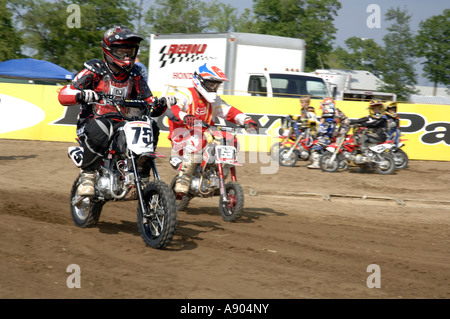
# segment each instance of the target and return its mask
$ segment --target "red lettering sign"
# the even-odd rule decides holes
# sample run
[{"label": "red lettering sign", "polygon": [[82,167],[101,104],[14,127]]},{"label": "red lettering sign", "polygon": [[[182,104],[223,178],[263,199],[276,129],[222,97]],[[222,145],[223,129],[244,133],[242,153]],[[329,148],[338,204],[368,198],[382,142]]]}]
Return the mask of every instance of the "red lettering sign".
[{"label": "red lettering sign", "polygon": [[202,54],[206,51],[207,45],[208,44],[180,44],[182,45],[175,44],[171,44],[166,54],[168,55],[175,54]]}]

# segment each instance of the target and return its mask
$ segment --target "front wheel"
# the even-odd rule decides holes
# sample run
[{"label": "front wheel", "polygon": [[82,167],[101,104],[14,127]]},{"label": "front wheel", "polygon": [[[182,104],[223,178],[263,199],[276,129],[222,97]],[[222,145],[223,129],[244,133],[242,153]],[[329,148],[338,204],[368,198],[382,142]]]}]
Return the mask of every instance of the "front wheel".
[{"label": "front wheel", "polygon": [[[244,193],[241,185],[234,181],[230,181],[225,184],[225,190],[226,194],[221,194],[220,196],[219,211],[223,219],[223,220],[231,222],[237,220],[241,217],[243,213],[244,201]],[[225,195],[226,200],[223,199]]]},{"label": "front wheel", "polygon": [[295,150],[291,151],[292,147],[285,147],[280,150],[279,155],[279,161],[280,165],[290,167],[292,167],[297,163],[298,159],[298,155],[296,151]]},{"label": "front wheel", "polygon": [[394,159],[392,155],[385,153],[384,153],[377,155],[377,157],[375,163],[375,170],[378,174],[387,175],[392,174],[395,170],[396,168]]},{"label": "front wheel", "polygon": [[177,225],[177,214],[175,198],[173,193],[166,183],[161,180],[156,180],[149,183],[143,192],[143,197],[144,205],[146,206],[147,214],[144,214],[138,201],[137,219],[138,229],[141,236],[146,245],[158,249],[163,249],[170,243],[175,233]]},{"label": "front wheel", "polygon": [[403,169],[407,167],[409,160],[408,155],[402,150],[400,149],[396,149],[392,154],[394,158],[395,164],[397,169]]},{"label": "front wheel", "polygon": [[340,162],[338,156],[335,156],[333,161],[331,161],[331,159],[333,155],[333,153],[327,151],[327,152],[323,154],[320,158],[319,165],[322,171],[325,172],[336,172],[340,166]]},{"label": "front wheel", "polygon": [[278,160],[279,154],[280,144],[281,143],[277,142],[275,143],[271,146],[270,155],[271,153],[271,158],[274,160]]},{"label": "front wheel", "polygon": [[83,228],[88,228],[96,226],[98,223],[104,203],[103,201],[96,201],[91,197],[80,197],[78,194],[77,189],[79,185],[79,176],[73,184],[71,192],[70,204],[71,214],[73,220],[76,226]]}]

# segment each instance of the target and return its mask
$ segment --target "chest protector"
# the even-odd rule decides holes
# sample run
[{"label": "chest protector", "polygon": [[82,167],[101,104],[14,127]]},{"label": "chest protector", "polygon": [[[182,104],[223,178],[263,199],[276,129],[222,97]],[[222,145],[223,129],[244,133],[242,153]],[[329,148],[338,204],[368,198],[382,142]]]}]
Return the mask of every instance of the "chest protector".
[{"label": "chest protector", "polygon": [[[93,90],[107,95],[107,98],[100,100],[100,104],[106,102],[105,105],[95,105],[95,114],[102,115],[117,112],[116,107],[108,103],[108,102],[114,99],[131,99],[135,95],[134,89],[136,82],[135,78],[139,75],[139,67],[135,66],[128,75],[122,81],[115,78],[102,60],[94,59],[85,63],[85,67],[92,72],[92,82]],[[126,113],[126,108],[121,108],[122,112]]]},{"label": "chest protector", "polygon": [[213,113],[211,104],[200,97],[195,88],[189,88],[192,98],[192,102],[189,106],[188,112],[187,113],[195,116],[199,119],[209,124],[214,124],[212,120],[212,113]]}]

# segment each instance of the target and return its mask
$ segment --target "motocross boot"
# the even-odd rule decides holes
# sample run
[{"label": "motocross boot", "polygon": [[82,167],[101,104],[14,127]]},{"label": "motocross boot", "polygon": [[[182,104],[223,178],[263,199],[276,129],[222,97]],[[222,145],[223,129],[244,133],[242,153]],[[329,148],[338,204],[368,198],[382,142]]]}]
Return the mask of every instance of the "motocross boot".
[{"label": "motocross boot", "polygon": [[82,171],[80,174],[79,181],[80,182],[78,186],[77,191],[78,195],[83,196],[93,196],[95,193],[95,172]]},{"label": "motocross boot", "polygon": [[179,174],[174,190],[177,193],[187,194],[189,190],[191,180],[195,167],[195,163],[191,162],[183,162],[183,165]]},{"label": "motocross boot", "polygon": [[320,154],[316,152],[313,152],[310,157],[310,159],[312,163],[308,165],[307,164],[307,168],[312,169],[319,169],[320,167],[319,163],[320,159]]}]

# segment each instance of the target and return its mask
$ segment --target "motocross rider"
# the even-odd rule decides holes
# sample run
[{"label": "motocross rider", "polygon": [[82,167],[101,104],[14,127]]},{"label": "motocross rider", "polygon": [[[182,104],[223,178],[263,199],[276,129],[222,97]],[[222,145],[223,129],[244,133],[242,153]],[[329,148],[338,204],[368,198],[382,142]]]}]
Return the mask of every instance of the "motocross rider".
[{"label": "motocross rider", "polygon": [[210,125],[214,125],[214,118],[218,117],[239,125],[243,125],[250,131],[258,131],[258,125],[250,117],[239,110],[223,101],[221,97],[217,95],[217,90],[224,81],[229,81],[221,69],[216,66],[205,63],[196,69],[193,75],[193,87],[179,89],[175,94],[176,104],[171,106],[169,118],[169,137],[174,151],[182,155],[182,167],[174,189],[176,193],[183,194],[187,194],[189,190],[191,180],[196,164],[200,162],[202,157],[202,149],[206,144],[202,137],[200,146],[195,151],[185,148],[179,153],[179,146],[181,142],[178,137],[180,131],[190,132],[182,139],[190,145],[198,144],[198,135],[193,131],[196,129],[205,130],[201,123],[205,122]]},{"label": "motocross rider", "polygon": [[[310,130],[310,134],[314,137],[316,134],[316,128],[318,124],[318,120],[315,111],[314,107],[310,105],[310,96],[305,96],[300,99],[300,104],[301,106],[300,111],[300,115],[288,115],[283,119],[283,123],[286,123],[286,129],[292,128],[293,132],[290,138],[295,141],[300,134],[307,128],[311,129]],[[283,135],[283,132],[280,132],[280,135]]]},{"label": "motocross rider", "polygon": [[[95,173],[100,167],[102,158],[107,150],[109,142],[117,128],[125,124],[122,120],[102,117],[102,115],[118,112],[114,106],[110,104],[113,99],[129,99],[144,100],[150,104],[155,100],[151,91],[141,73],[140,67],[134,64],[139,47],[143,38],[124,26],[117,26],[105,31],[102,42],[103,59],[93,59],[84,63],[85,68],[79,72],[71,84],[64,86],[59,93],[58,98],[60,103],[65,106],[77,106],[81,104],[76,133],[84,149],[78,191],[79,196],[94,196]],[[160,103],[153,110],[152,117],[156,117],[162,114],[166,108],[166,99],[160,99]],[[154,147],[156,147],[159,130],[156,121],[152,121],[152,125],[154,137]],[[130,116],[136,115],[136,109],[130,110],[122,107],[124,114]],[[92,106],[89,102],[98,101],[105,104]]]},{"label": "motocross rider", "polygon": [[367,128],[360,134],[354,135],[359,139],[360,149],[363,156],[368,156],[368,143],[378,143],[386,141],[387,117],[384,113],[384,105],[382,101],[378,99],[374,99],[369,102],[368,111],[369,109],[369,115],[358,119],[354,119],[350,121],[350,125],[354,127],[363,127]]},{"label": "motocross rider", "polygon": [[345,138],[345,136],[348,132],[349,130],[350,120],[345,114],[343,111],[336,107],[335,110],[336,110],[335,115],[336,122],[338,127],[336,128],[334,133],[334,137],[338,138],[342,136]]},{"label": "motocross rider", "polygon": [[394,101],[387,103],[385,115],[387,116],[387,139],[389,140],[393,140],[397,143],[399,142],[400,134],[400,121],[397,112],[397,103],[399,102]]},{"label": "motocross rider", "polygon": [[336,110],[334,101],[330,98],[325,98],[320,104],[320,106],[322,113],[320,120],[316,140],[317,138],[317,142],[312,146],[310,158],[311,164],[307,165],[307,168],[314,169],[320,168],[319,164],[320,158],[321,153],[324,148],[332,142],[332,138],[336,127],[336,120],[335,118]]},{"label": "motocross rider", "polygon": [[310,105],[310,96],[305,96],[300,98],[301,109],[300,122],[301,123],[300,127],[304,130],[305,128],[309,128],[310,130],[310,135],[315,136],[317,132],[316,131],[318,124],[318,119],[315,113],[315,111],[314,107]]}]

